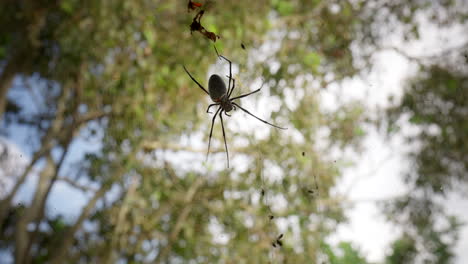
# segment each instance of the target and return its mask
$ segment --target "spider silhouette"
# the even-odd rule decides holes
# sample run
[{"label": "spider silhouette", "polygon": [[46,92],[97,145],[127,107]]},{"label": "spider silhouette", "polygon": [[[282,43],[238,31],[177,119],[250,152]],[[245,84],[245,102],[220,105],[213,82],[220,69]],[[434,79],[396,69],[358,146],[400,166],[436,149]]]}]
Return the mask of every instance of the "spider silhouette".
[{"label": "spider silhouette", "polygon": [[[206,160],[208,159],[214,123],[217,115],[220,117],[227,158],[227,166],[229,169],[229,155],[226,140],[222,114],[224,113],[227,117],[231,115],[227,114],[232,110],[236,110],[238,108],[262,122],[279,129],[287,129],[270,123],[254,115],[234,101],[248,96],[258,92],[262,89],[263,85],[258,89],[252,92],[241,95],[231,98],[233,92],[235,87],[235,80],[232,76],[232,62],[224,56],[220,55],[215,47],[216,54],[220,60],[222,58],[229,63],[229,76],[227,76],[229,81],[227,89],[224,82],[220,76],[215,74],[210,76],[208,84],[208,90],[205,89],[188,71],[185,66],[182,66],[191,79],[207,94],[208,94],[214,103],[209,105],[207,109],[207,113],[211,113],[210,108],[214,106],[219,106],[213,117],[210,130],[208,147]],[[232,88],[231,85],[231,80],[232,82]]]}]

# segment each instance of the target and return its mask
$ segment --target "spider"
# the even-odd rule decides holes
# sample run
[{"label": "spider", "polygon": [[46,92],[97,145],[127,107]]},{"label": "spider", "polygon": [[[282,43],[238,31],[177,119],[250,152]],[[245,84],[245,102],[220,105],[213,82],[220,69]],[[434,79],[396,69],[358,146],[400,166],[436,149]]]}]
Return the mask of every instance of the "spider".
[{"label": "spider", "polygon": [[[238,108],[262,122],[279,129],[287,129],[270,123],[256,116],[234,101],[248,96],[258,92],[262,89],[263,85],[258,89],[252,92],[241,95],[231,98],[233,92],[235,87],[235,80],[232,76],[232,62],[224,56],[220,55],[214,46],[218,58],[226,60],[229,64],[229,70],[228,83],[228,89],[220,76],[215,74],[210,76],[208,84],[208,90],[205,89],[188,71],[185,66],[182,66],[191,79],[207,94],[208,94],[214,103],[209,105],[206,112],[211,114],[210,108],[214,106],[219,106],[213,117],[210,130],[208,147],[206,160],[208,159],[214,123],[218,114],[221,121],[223,136],[227,159],[227,166],[229,169],[229,155],[226,140],[224,127],[222,113],[230,117],[229,112]],[[232,88],[231,85],[231,80],[232,82]]]}]

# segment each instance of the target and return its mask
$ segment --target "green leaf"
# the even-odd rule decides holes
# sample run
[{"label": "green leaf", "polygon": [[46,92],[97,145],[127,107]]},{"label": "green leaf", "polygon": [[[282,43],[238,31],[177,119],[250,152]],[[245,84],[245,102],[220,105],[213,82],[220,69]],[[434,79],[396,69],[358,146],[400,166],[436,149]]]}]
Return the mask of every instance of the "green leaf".
[{"label": "green leaf", "polygon": [[0,59],[4,59],[5,53],[5,48],[2,46],[0,46]]},{"label": "green leaf", "polygon": [[424,118],[420,117],[422,116],[415,115],[413,116],[409,119],[410,124],[411,123],[414,124],[420,124],[424,123]]},{"label": "green leaf", "polygon": [[154,31],[151,29],[148,28],[143,32],[145,37],[147,41],[150,46],[150,47],[154,47],[154,46],[156,43],[156,37]]},{"label": "green leaf", "polygon": [[448,79],[446,82],[448,89],[451,92],[455,92],[457,91],[458,83],[456,80],[452,79]]},{"label": "green leaf", "polygon": [[355,135],[360,137],[365,135],[365,131],[361,128],[357,127],[356,129],[355,127],[354,133]]},{"label": "green leaf", "polygon": [[279,1],[277,7],[277,9],[280,14],[280,15],[285,16],[292,14],[294,12],[294,8],[293,4],[289,1]]},{"label": "green leaf", "polygon": [[64,11],[69,14],[73,13],[74,7],[72,2],[70,1],[66,1],[67,0],[63,1],[60,1],[60,8]]},{"label": "green leaf", "polygon": [[317,69],[321,62],[321,57],[318,53],[314,52],[310,52],[305,56],[303,60],[305,65],[306,65],[312,69],[312,72],[316,73],[317,71]]}]

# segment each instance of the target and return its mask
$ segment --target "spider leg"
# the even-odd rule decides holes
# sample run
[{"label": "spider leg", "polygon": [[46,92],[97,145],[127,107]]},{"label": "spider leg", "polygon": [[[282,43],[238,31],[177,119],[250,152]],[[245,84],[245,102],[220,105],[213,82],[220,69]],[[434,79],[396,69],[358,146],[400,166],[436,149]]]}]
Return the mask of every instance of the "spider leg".
[{"label": "spider leg", "polygon": [[228,95],[228,99],[230,97],[233,92],[233,91],[235,87],[235,79],[233,78],[231,78],[233,82],[232,88],[229,93]]},{"label": "spider leg", "polygon": [[209,92],[197,81],[196,80],[188,71],[185,67],[184,65],[183,67],[184,69],[191,79],[202,89],[205,93],[209,95]]},{"label": "spider leg", "polygon": [[264,84],[264,82],[262,82],[262,84],[260,88],[252,92],[242,95],[238,96],[234,98],[230,99],[230,101],[237,99],[239,99],[250,95],[258,92],[261,90]]},{"label": "spider leg", "polygon": [[229,117],[231,117],[230,113],[229,115],[225,110],[224,113],[224,114]]},{"label": "spider leg", "polygon": [[[231,80],[233,80],[233,88],[231,89],[234,89],[235,85],[235,79],[231,77],[228,75],[226,75],[226,79],[227,78]],[[228,94],[230,95],[232,92],[232,91]]]},{"label": "spider leg", "polygon": [[222,117],[223,109],[219,114],[221,121],[223,136],[226,152],[227,158],[227,168],[229,168],[229,157],[227,145],[226,141],[224,125],[223,124],[223,119]]},{"label": "spider leg", "polygon": [[228,78],[228,79],[233,81],[232,88],[227,93],[228,98],[230,97],[235,87],[235,79],[231,77],[228,75],[225,76]]},{"label": "spider leg", "polygon": [[252,92],[242,95],[235,97],[231,99],[229,99],[230,101],[242,98],[258,92],[262,89],[260,88]]},{"label": "spider leg", "polygon": [[283,128],[276,125],[270,123],[254,115],[247,110],[243,108],[239,105],[238,104],[233,102],[232,104],[233,104],[238,107],[242,110],[248,114],[252,116],[258,120],[264,123],[280,129],[286,130],[288,128]]},{"label": "spider leg", "polygon": [[[229,95],[233,92],[231,91],[230,91],[232,75],[232,62],[230,60],[223,56],[219,54],[215,46],[214,47],[215,51],[218,57],[221,58],[225,59],[228,63],[229,61],[229,75],[228,80],[229,78],[228,86],[228,90],[226,94]],[[232,90],[234,88],[233,86]]]},{"label": "spider leg", "polygon": [[208,156],[210,148],[211,141],[213,129],[214,124],[215,120],[216,117],[218,113],[221,109],[221,108],[222,107],[218,108],[215,114],[212,119],[211,129],[210,130],[209,141],[207,153],[206,160],[208,160]]},{"label": "spider leg", "polygon": [[212,106],[219,105],[219,103],[213,103],[215,104],[210,104],[208,107],[206,112],[208,113],[212,113],[213,112],[209,112],[209,110]]}]

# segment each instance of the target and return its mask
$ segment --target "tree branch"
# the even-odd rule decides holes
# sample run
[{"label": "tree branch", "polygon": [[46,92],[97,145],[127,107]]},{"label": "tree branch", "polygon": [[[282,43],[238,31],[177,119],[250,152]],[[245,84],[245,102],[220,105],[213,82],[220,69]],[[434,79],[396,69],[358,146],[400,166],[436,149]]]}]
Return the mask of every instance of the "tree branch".
[{"label": "tree branch", "polygon": [[115,230],[112,235],[110,243],[110,248],[107,255],[106,262],[110,264],[115,263],[118,257],[114,253],[114,249],[119,251],[120,247],[119,242],[118,243],[120,233],[122,232],[123,222],[126,216],[130,206],[129,202],[133,197],[139,182],[136,175],[132,175],[131,182],[126,193],[124,198],[120,209],[118,213],[116,225]]},{"label": "tree branch", "polygon": [[453,52],[457,50],[460,50],[468,48],[468,42],[463,43],[463,44],[441,50],[435,53],[430,55],[426,55],[416,56],[408,54],[407,52],[403,50],[398,47],[392,46],[383,46],[379,49],[382,50],[390,50],[395,52],[399,54],[407,59],[415,62],[421,65],[424,65],[424,62],[428,60],[434,60],[434,59],[446,56]]},{"label": "tree branch", "polygon": [[47,184],[54,173],[56,169],[55,163],[50,155],[47,156],[45,168],[41,171],[35,192],[33,198],[32,203],[22,216],[18,219],[16,223],[15,238],[15,263],[28,263],[29,254],[27,254],[29,246],[30,238],[31,238],[28,230],[28,226],[35,218],[40,212],[40,202],[44,196],[47,188]]},{"label": "tree branch", "polygon": [[41,139],[42,145],[40,149],[34,154],[32,159],[30,163],[22,174],[18,179],[9,195],[4,199],[0,203],[0,225],[2,224],[6,216],[10,209],[12,199],[16,194],[37,161],[49,152],[57,143],[54,139],[59,134],[62,128],[64,120],[63,116],[65,112],[67,107],[66,102],[68,98],[68,89],[64,89],[61,94],[57,100],[57,106],[56,117],[52,124],[48,129],[45,135]]},{"label": "tree branch", "polygon": [[189,214],[193,207],[193,198],[198,190],[204,182],[204,178],[199,176],[192,185],[188,191],[184,199],[186,203],[185,207],[184,207],[179,215],[173,228],[169,236],[167,245],[160,251],[154,263],[161,263],[165,259],[166,259],[170,252],[173,244],[181,230],[184,223]]},{"label": "tree branch", "polygon": [[[185,151],[199,153],[206,153],[207,149],[197,149],[186,146],[182,146],[178,144],[168,143],[163,143],[159,141],[147,141],[143,142],[142,147],[143,151],[147,152],[160,149],[164,150],[181,151]],[[225,152],[224,148],[219,148],[215,149],[210,149],[210,153],[216,153]],[[234,148],[233,150],[237,152],[247,152],[248,149],[244,148]]]},{"label": "tree branch", "polygon": [[60,177],[56,180],[62,181],[68,184],[73,187],[78,189],[84,192],[97,191],[97,190],[91,187],[86,186],[79,184],[75,181],[67,177]]},{"label": "tree branch", "polygon": [[105,194],[111,186],[110,184],[103,184],[100,188],[89,201],[85,208],[82,211],[78,219],[72,227],[68,229],[68,230],[64,235],[58,248],[54,251],[50,260],[50,263],[54,264],[65,263],[64,259],[66,255],[67,251],[74,240],[76,232],[80,229],[83,223],[88,217],[90,215],[91,211],[95,206],[99,199],[105,195]]}]

